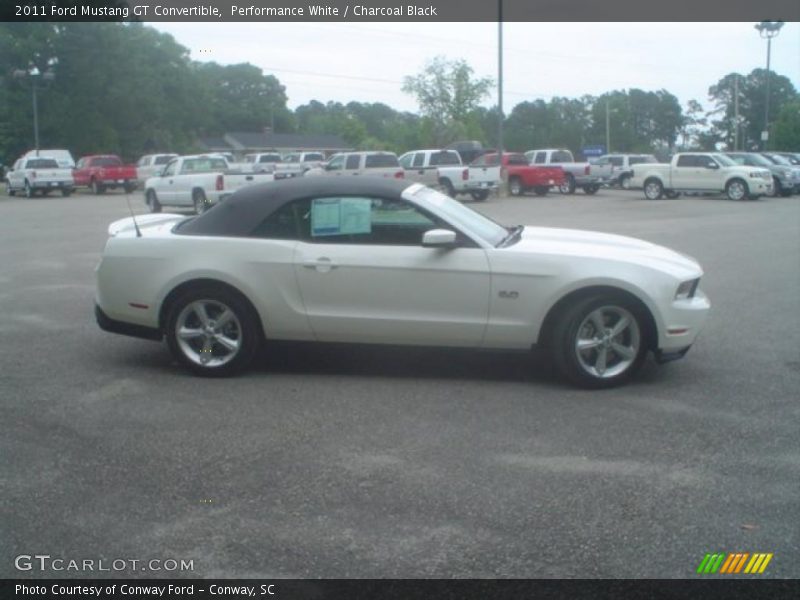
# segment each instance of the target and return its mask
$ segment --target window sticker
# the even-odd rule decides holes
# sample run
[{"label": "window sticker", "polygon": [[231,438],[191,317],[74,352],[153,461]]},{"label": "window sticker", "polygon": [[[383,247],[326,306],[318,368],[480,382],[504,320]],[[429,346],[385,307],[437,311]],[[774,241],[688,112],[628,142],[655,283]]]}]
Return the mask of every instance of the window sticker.
[{"label": "window sticker", "polygon": [[311,214],[311,231],[313,237],[338,235],[371,233],[371,200],[364,198],[327,198],[313,200]]}]

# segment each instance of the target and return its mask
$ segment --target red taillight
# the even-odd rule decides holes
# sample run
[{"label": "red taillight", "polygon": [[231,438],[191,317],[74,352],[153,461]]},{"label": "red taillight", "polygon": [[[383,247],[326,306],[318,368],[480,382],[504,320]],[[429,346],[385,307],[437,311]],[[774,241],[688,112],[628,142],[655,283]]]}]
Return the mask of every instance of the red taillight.
[{"label": "red taillight", "polygon": [[222,174],[219,174],[216,179],[215,189],[218,191],[222,191],[224,188],[224,179]]},{"label": "red taillight", "polygon": [[404,172],[402,169],[394,174],[394,178],[400,179],[404,179]]},{"label": "red taillight", "polygon": [[469,178],[469,171],[466,167],[462,172],[462,180],[467,181]]}]

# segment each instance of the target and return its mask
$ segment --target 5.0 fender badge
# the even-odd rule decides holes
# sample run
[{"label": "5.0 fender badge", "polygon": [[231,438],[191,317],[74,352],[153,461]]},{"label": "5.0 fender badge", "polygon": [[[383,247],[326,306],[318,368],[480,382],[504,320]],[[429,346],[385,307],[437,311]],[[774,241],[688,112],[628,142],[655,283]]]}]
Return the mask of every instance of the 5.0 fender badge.
[{"label": "5.0 fender badge", "polygon": [[500,298],[511,299],[516,299],[519,297],[519,293],[516,291],[511,291],[501,290],[498,294]]}]

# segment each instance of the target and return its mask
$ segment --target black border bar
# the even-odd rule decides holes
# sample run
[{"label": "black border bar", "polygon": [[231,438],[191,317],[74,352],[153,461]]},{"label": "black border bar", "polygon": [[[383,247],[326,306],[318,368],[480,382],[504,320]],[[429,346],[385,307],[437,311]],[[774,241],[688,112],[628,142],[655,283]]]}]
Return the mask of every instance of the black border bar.
[{"label": "black border bar", "polygon": [[[672,21],[683,22],[712,21],[750,21],[771,20],[800,21],[800,3],[796,0],[372,0],[195,0],[1,0],[0,5],[0,21],[134,21],[157,22],[174,21],[223,22],[466,22],[497,21],[502,8],[504,22],[601,22]],[[310,6],[324,7],[322,14],[311,15]],[[233,12],[232,5],[245,10]]]},{"label": "black border bar", "polygon": [[[226,579],[216,580],[131,580],[121,579],[1,580],[0,597],[4,600],[38,599],[49,600],[72,600],[92,598],[103,600],[146,600],[150,598],[170,600],[208,600],[258,598],[265,600],[408,600],[414,598],[425,598],[439,600],[502,600],[533,599],[542,600],[567,598],[571,600],[634,599],[644,600],[673,598],[707,600],[722,598],[727,600],[792,599],[800,598],[800,580],[764,580],[750,578],[716,578],[680,580],[420,580],[409,579],[391,580],[291,580],[287,579],[241,580]],[[123,593],[124,586],[164,589],[162,595]],[[255,595],[224,593],[224,588],[254,588]],[[24,593],[16,586],[25,586],[29,590],[35,586],[41,593]],[[91,592],[89,588],[101,590],[99,594]]]}]

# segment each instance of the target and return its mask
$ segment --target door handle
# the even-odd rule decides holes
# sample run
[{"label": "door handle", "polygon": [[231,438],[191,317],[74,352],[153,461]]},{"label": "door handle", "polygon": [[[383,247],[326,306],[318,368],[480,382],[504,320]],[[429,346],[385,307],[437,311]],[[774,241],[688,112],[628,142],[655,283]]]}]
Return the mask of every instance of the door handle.
[{"label": "door handle", "polygon": [[317,259],[308,259],[304,261],[303,265],[305,268],[318,270],[316,271],[320,272],[328,272],[338,267],[339,266],[332,262],[330,258],[326,257],[321,257]]}]

